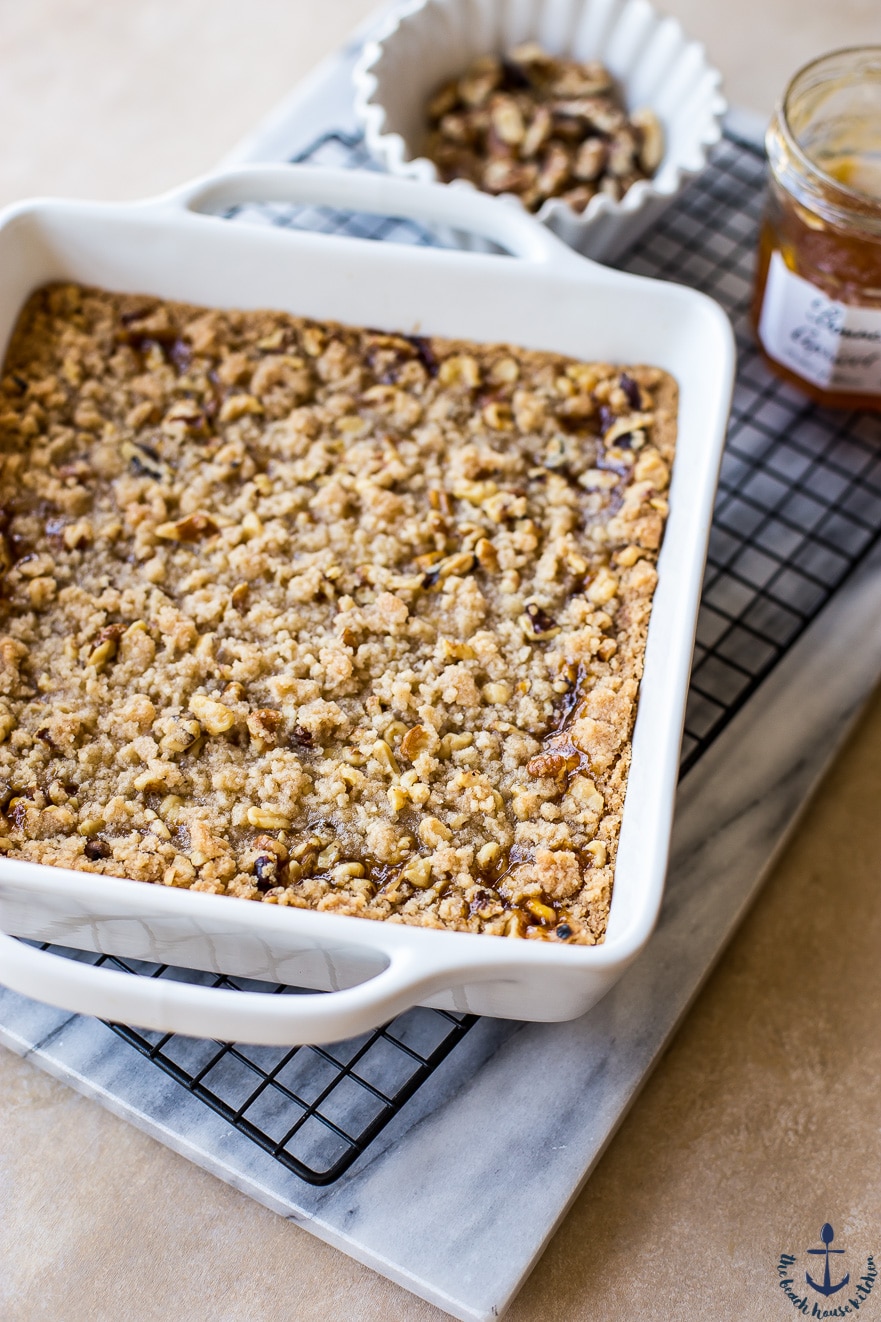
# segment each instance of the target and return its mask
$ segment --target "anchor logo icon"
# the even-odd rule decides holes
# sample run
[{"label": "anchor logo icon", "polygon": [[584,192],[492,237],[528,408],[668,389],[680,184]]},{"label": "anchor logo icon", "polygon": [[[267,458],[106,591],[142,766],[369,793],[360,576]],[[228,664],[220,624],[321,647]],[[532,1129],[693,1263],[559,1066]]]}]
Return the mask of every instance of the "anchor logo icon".
[{"label": "anchor logo icon", "polygon": [[808,1253],[814,1255],[825,1255],[825,1268],[823,1282],[819,1283],[813,1280],[810,1274],[806,1272],[806,1281],[815,1291],[826,1297],[833,1295],[849,1283],[850,1278],[848,1272],[837,1284],[832,1284],[830,1272],[829,1254],[843,1254],[845,1250],[829,1248],[834,1238],[834,1230],[830,1223],[825,1223],[820,1230],[820,1237],[824,1244],[824,1248],[807,1249]]}]

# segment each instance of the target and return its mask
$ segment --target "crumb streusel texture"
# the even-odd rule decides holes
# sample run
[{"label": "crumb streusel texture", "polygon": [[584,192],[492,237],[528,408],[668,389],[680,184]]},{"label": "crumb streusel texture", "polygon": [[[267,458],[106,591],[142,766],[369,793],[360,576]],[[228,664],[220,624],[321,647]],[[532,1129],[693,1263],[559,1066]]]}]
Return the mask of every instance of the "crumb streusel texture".
[{"label": "crumb streusel texture", "polygon": [[2,850],[13,857],[173,886],[427,926],[592,944],[603,939],[675,433],[676,384],[656,369],[579,363],[555,354],[319,324],[281,313],[221,311],[56,284],[33,294],[17,323],[0,384],[0,569],[0,755]]}]

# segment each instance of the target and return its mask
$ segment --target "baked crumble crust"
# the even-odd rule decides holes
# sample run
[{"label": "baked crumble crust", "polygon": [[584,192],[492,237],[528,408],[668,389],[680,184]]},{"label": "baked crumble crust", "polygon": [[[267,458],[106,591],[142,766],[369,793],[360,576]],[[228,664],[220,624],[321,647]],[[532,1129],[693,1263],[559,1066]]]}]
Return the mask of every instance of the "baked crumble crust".
[{"label": "baked crumble crust", "polygon": [[1,847],[10,857],[180,887],[432,927],[589,943],[602,940],[607,918],[638,690],[675,438],[676,383],[657,369],[580,363],[557,354],[321,324],[277,312],[227,312],[58,284],[32,295],[13,334],[0,386],[0,463],[3,481],[0,620]]}]

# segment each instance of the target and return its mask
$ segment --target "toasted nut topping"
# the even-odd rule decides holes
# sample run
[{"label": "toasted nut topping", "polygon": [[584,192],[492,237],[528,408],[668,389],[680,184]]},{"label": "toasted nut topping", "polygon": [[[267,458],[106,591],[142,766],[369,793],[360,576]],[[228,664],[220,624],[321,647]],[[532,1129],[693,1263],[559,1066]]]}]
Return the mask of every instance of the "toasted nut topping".
[{"label": "toasted nut topping", "polygon": [[469,748],[473,743],[473,734],[466,732],[461,733],[451,733],[444,736],[441,742],[441,750],[446,755]]},{"label": "toasted nut topping", "polygon": [[560,633],[560,627],[536,602],[527,602],[524,608],[525,615],[521,617],[521,626],[527,638],[538,640],[550,639]]},{"label": "toasted nut topping", "polygon": [[281,719],[281,713],[277,710],[265,708],[259,708],[249,713],[246,722],[251,738],[261,744],[268,746],[274,746],[277,740],[277,734]]},{"label": "toasted nut topping", "polygon": [[483,419],[490,428],[500,431],[510,431],[514,429],[513,413],[510,405],[504,402],[494,401],[485,406],[482,413]]},{"label": "toasted nut topping", "polygon": [[136,777],[133,783],[134,788],[139,792],[157,789],[180,782],[180,773],[172,763],[165,762],[159,759],[151,759],[149,768]]},{"label": "toasted nut topping", "polygon": [[644,553],[643,548],[636,546],[628,546],[617,552],[614,558],[616,563],[623,567],[632,567]]},{"label": "toasted nut topping", "polygon": [[288,857],[288,851],[284,844],[276,837],[268,834],[260,834],[253,840],[253,848],[258,850],[264,853],[269,852],[273,854],[282,861],[286,861]]},{"label": "toasted nut topping", "polygon": [[333,866],[339,858],[341,851],[341,846],[337,842],[333,842],[319,852],[317,859],[317,867],[324,869],[329,868]]},{"label": "toasted nut topping", "polygon": [[587,597],[597,605],[605,605],[618,593],[618,580],[607,568],[601,568],[587,588]]},{"label": "toasted nut topping", "polygon": [[486,56],[473,61],[468,73],[460,82],[458,92],[464,102],[472,108],[483,105],[502,79],[502,70],[500,62],[494,56]]},{"label": "toasted nut topping", "polygon": [[164,752],[173,754],[185,752],[198,740],[202,733],[202,728],[198,720],[177,720],[174,725],[173,729],[160,740],[159,748]]},{"label": "toasted nut topping", "polygon": [[417,857],[408,862],[402,869],[402,877],[416,887],[423,889],[429,885],[431,880],[431,864],[428,858]]},{"label": "toasted nut topping", "polygon": [[605,866],[607,859],[607,849],[605,843],[601,841],[595,840],[587,844],[585,852],[590,856],[594,866],[600,867]]},{"label": "toasted nut topping", "polygon": [[441,384],[445,386],[462,386],[469,389],[475,389],[480,383],[480,370],[476,359],[468,355],[453,355],[443,361],[440,365],[438,375]]},{"label": "toasted nut topping", "polygon": [[483,536],[477,541],[474,552],[481,567],[489,573],[498,573],[499,565],[498,556],[493,543]]},{"label": "toasted nut topping", "polygon": [[434,587],[438,582],[451,576],[463,576],[471,572],[478,564],[476,556],[470,552],[462,552],[444,558],[439,562],[423,576],[422,587]]},{"label": "toasted nut topping", "polygon": [[525,903],[525,909],[542,923],[546,925],[552,925],[556,923],[557,919],[556,911],[548,905],[535,898],[530,898]]},{"label": "toasted nut topping", "polygon": [[510,385],[517,381],[520,375],[520,368],[517,360],[511,357],[502,357],[494,362],[491,366],[488,374],[490,382],[495,385]]},{"label": "toasted nut topping", "polygon": [[550,440],[545,450],[543,461],[545,466],[552,469],[563,467],[568,462],[568,448],[566,438],[558,434]]},{"label": "toasted nut topping", "polygon": [[156,536],[165,540],[187,543],[194,543],[204,538],[213,536],[219,532],[218,526],[210,516],[200,513],[195,513],[175,522],[167,522],[159,525],[155,530]]},{"label": "toasted nut topping", "polygon": [[650,109],[645,108],[634,112],[631,117],[631,123],[636,129],[640,138],[639,161],[642,170],[649,175],[653,174],[661,164],[664,152],[664,137],[663,130],[657,117]]},{"label": "toasted nut topping", "polygon": [[236,720],[235,713],[224,704],[206,696],[197,694],[190,699],[189,709],[197,718],[206,732],[212,735],[222,734],[232,728]]},{"label": "toasted nut topping", "polygon": [[645,454],[640,456],[635,466],[634,473],[635,480],[639,482],[647,481],[658,491],[664,491],[669,484],[670,473],[669,467],[656,451],[651,450]]},{"label": "toasted nut topping", "polygon": [[106,664],[116,655],[118,648],[118,640],[107,639],[94,648],[87,659],[87,664],[93,666],[98,670],[103,669]]},{"label": "toasted nut topping", "polygon": [[607,148],[604,139],[594,137],[586,140],[578,150],[573,163],[573,174],[576,179],[587,182],[591,182],[597,179],[604,169],[607,159]]},{"label": "toasted nut topping", "polygon": [[476,566],[476,558],[472,552],[464,552],[448,557],[436,568],[441,579],[454,575],[462,576],[473,571]]},{"label": "toasted nut topping", "polygon": [[423,843],[432,848],[448,841],[452,838],[452,833],[449,828],[436,817],[429,816],[423,818],[418,829],[418,833]]},{"label": "toasted nut topping", "polygon": [[79,834],[88,838],[96,836],[99,832],[105,828],[106,823],[103,818],[97,817],[83,819],[78,828]]},{"label": "toasted nut topping", "polygon": [[400,776],[400,769],[391,748],[385,740],[380,739],[375,742],[371,751],[373,755],[380,763],[387,772],[396,777]]},{"label": "toasted nut topping", "polygon": [[[663,156],[663,133],[652,111],[637,111],[629,121],[608,70],[597,62],[583,63],[536,53],[532,45],[510,51],[503,61],[492,55],[473,63],[458,80],[446,83],[431,99],[426,109],[429,128],[427,150],[444,182],[463,177],[494,194],[515,192],[529,210],[538,211],[548,198],[560,197],[576,211],[583,211],[597,191],[617,198],[636,181],[654,174]],[[530,58],[520,59],[520,49],[531,50]]]},{"label": "toasted nut topping", "polygon": [[409,730],[402,739],[400,746],[401,755],[408,761],[413,761],[418,754],[428,745],[429,737],[422,725],[416,725]]},{"label": "toasted nut topping", "polygon": [[619,484],[620,478],[616,472],[610,470],[590,469],[579,477],[579,485],[589,491],[596,491],[610,490]]},{"label": "toasted nut topping", "polygon": [[613,445],[621,438],[628,435],[637,430],[650,426],[654,421],[654,413],[633,413],[632,414],[616,419],[609,429],[604,432],[603,439],[604,443],[607,447]]},{"label": "toasted nut topping", "polygon": [[249,825],[265,831],[274,830],[288,830],[291,824],[290,819],[286,814],[263,807],[250,806],[246,814]]},{"label": "toasted nut topping", "polygon": [[459,94],[456,82],[450,81],[441,88],[428,103],[427,112],[430,120],[440,120],[457,103]]},{"label": "toasted nut topping", "polygon": [[388,801],[392,809],[397,815],[410,801],[409,795],[406,789],[398,785],[390,787],[387,791],[387,795]]},{"label": "toasted nut topping", "polygon": [[183,855],[177,855],[172,864],[163,872],[163,884],[172,887],[189,888],[196,877],[196,869],[192,861]]},{"label": "toasted nut topping", "polygon": [[365,868],[361,863],[355,862],[346,862],[333,867],[331,871],[331,878],[334,883],[338,885],[344,884],[349,880],[353,878],[360,878],[365,876]]},{"label": "toasted nut topping", "polygon": [[440,562],[445,557],[442,551],[432,551],[416,557],[413,562],[416,568],[421,571],[426,572],[430,570]]},{"label": "toasted nut topping", "polygon": [[579,761],[578,754],[554,750],[539,755],[531,760],[527,765],[527,771],[530,776],[537,777],[549,776],[555,778],[560,778],[578,766]]},{"label": "toasted nut topping", "polygon": [[123,441],[120,447],[121,455],[129,461],[132,471],[140,475],[147,476],[157,481],[169,480],[172,472],[161,459],[157,451],[146,444],[129,441]]},{"label": "toasted nut topping", "polygon": [[510,146],[516,146],[523,142],[525,134],[525,128],[523,118],[517,103],[512,97],[501,95],[493,99],[490,110],[490,117],[493,129],[500,140]]},{"label": "toasted nut topping", "polygon": [[228,422],[237,420],[242,417],[251,414],[261,415],[264,411],[261,402],[253,396],[248,394],[237,394],[229,397],[222,405],[219,416],[221,422]]},{"label": "toasted nut topping", "polygon": [[526,922],[524,914],[518,910],[514,910],[507,919],[506,927],[505,931],[507,936],[515,938],[522,938],[525,933]]},{"label": "toasted nut topping", "polygon": [[456,661],[461,660],[470,660],[475,659],[476,654],[473,648],[470,644],[462,642],[457,642],[444,638],[442,641],[444,659]]},{"label": "toasted nut topping", "polygon": [[479,849],[477,853],[477,861],[480,867],[484,868],[492,866],[501,856],[501,848],[497,842],[488,842]]},{"label": "toasted nut topping", "polygon": [[520,151],[521,156],[527,160],[536,156],[548,140],[553,130],[553,118],[549,108],[540,105],[536,110],[534,116],[525,133],[521,144]]},{"label": "toasted nut topping", "polygon": [[522,518],[527,513],[527,498],[514,492],[508,491],[499,491],[491,494],[481,502],[486,513],[494,523],[500,524],[509,520]]}]

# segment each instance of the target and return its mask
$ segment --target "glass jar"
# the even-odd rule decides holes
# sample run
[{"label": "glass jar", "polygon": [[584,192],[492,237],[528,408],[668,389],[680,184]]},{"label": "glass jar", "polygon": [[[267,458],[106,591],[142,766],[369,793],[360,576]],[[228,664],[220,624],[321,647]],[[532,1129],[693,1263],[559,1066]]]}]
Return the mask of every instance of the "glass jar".
[{"label": "glass jar", "polygon": [[798,72],[790,83],[765,135],[771,177],[760,237],[753,316],[760,347],[773,369],[824,405],[881,409],[881,46],[838,51],[819,58]]}]

